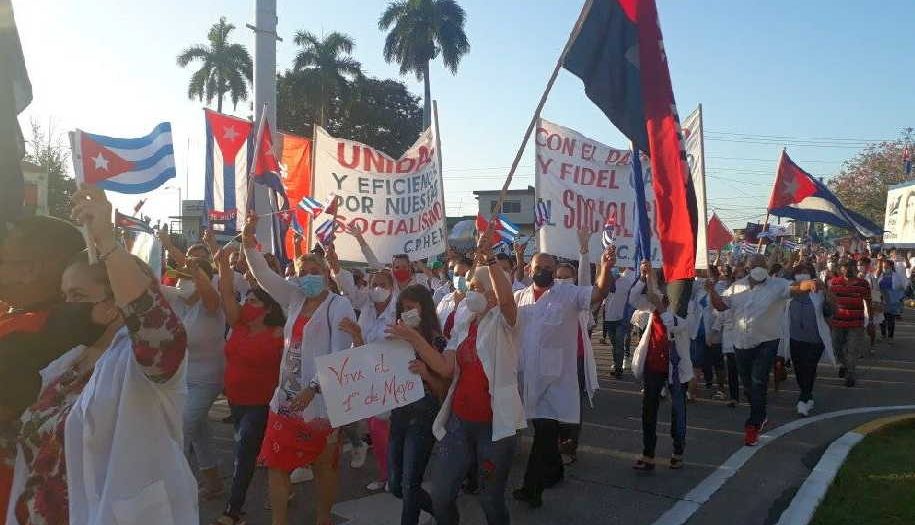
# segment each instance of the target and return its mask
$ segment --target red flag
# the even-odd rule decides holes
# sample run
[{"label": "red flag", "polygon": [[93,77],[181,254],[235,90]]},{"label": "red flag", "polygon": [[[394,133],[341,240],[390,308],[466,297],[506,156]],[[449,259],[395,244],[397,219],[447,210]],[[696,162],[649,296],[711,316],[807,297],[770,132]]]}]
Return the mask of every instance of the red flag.
[{"label": "red flag", "polygon": [[324,210],[324,213],[334,216],[336,216],[338,211],[339,203],[341,198],[334,194],[329,196],[329,201]]},{"label": "red flag", "polygon": [[777,173],[768,207],[771,210],[802,202],[807,198],[813,196],[818,192],[812,177],[793,162],[783,150],[780,158]]},{"label": "red flag", "polygon": [[709,220],[707,228],[707,245],[709,250],[721,250],[724,246],[733,241],[733,234],[719,218],[715,212]]},{"label": "red flag", "polygon": [[[299,202],[305,197],[311,195],[311,149],[312,145],[310,139],[284,133],[280,135],[282,164],[287,168],[284,174],[283,183],[290,206],[299,227],[307,231],[310,226],[311,215],[298,207]],[[293,232],[291,227],[286,236],[286,246],[287,254],[293,254]]]},{"label": "red flag", "polygon": [[490,223],[479,213],[476,218],[476,223],[475,223],[478,233],[482,233],[486,231]]}]

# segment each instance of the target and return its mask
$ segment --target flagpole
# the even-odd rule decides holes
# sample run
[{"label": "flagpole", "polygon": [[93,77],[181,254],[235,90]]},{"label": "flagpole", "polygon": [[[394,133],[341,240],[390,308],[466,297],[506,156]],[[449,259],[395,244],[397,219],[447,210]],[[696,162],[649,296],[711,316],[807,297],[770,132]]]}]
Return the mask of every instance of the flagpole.
[{"label": "flagpole", "polygon": [[557,78],[565,57],[576,39],[591,8],[593,0],[586,0],[574,27],[556,63],[529,123],[506,178],[495,206],[494,213],[501,213],[501,208],[514,175],[522,157],[528,141],[540,116],[549,94]]},{"label": "flagpole", "polygon": [[[316,154],[317,124],[313,123],[312,128],[312,136],[310,156],[310,169],[311,171],[309,183],[310,186],[309,193],[314,199],[315,179],[315,164]],[[313,240],[314,220],[315,217],[313,215],[309,217],[309,225],[307,232],[306,244],[304,253],[310,252]]]},{"label": "flagpole", "polygon": [[[700,137],[699,138],[699,146],[702,170],[702,182],[703,208],[702,213],[704,223],[702,227],[706,229],[706,233],[708,226],[708,220],[707,205],[708,197],[706,185],[705,168],[704,133],[703,107],[700,102],[698,105]],[[706,254],[704,254],[707,261],[707,233],[706,234]]]},{"label": "flagpole", "polygon": [[[437,107],[437,100],[432,100],[433,121],[434,125],[435,140],[440,178],[440,185],[441,183],[440,193],[444,203],[444,181],[442,163],[442,153],[440,135],[438,114]],[[447,240],[447,225],[443,223],[442,232],[442,239]],[[446,254],[446,251],[441,252]]]},{"label": "flagpole", "polygon": [[[778,171],[786,154],[786,148],[783,148],[782,152],[779,158],[776,171],[776,177],[775,182],[777,182],[778,178]],[[762,232],[767,231],[771,211],[767,203],[767,211],[764,223]],[[776,190],[775,183],[773,185],[772,190],[770,194],[770,204],[771,202]],[[762,236],[758,239],[757,250],[758,254],[762,245]]]},{"label": "flagpole", "polygon": [[[77,130],[68,133],[71,146],[73,167],[74,169],[74,176],[78,186],[85,184],[85,179],[83,169],[83,165],[82,152],[79,137],[81,131]],[[93,241],[86,225],[81,225],[80,230],[87,248],[88,258],[90,264],[96,264],[98,261],[95,245]]]}]

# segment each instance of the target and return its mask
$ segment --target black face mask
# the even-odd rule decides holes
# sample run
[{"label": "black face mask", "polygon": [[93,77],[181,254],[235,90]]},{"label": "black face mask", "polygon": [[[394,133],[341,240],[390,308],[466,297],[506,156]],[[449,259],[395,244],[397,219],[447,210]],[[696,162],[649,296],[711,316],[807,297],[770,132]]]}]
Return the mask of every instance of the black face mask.
[{"label": "black face mask", "polygon": [[88,346],[96,342],[104,333],[109,325],[95,323],[92,318],[92,312],[97,302],[65,302],[52,307],[49,317],[47,327],[52,330],[64,330],[68,332],[68,336],[75,346],[80,344]]},{"label": "black face mask", "polygon": [[539,269],[532,275],[532,279],[535,285],[541,288],[548,288],[553,284],[554,280],[554,274],[553,270],[549,269]]}]

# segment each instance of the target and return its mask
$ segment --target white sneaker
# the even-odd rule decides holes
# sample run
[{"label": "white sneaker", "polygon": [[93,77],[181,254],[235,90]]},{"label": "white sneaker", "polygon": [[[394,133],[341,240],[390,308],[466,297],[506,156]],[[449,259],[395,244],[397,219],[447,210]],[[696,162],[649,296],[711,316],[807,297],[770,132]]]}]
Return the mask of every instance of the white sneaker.
[{"label": "white sneaker", "polygon": [[813,411],[815,404],[813,399],[812,398],[808,401],[807,402],[807,407],[808,413]]},{"label": "white sneaker", "polygon": [[364,466],[366,459],[368,450],[368,446],[365,442],[361,443],[353,449],[350,465],[352,468],[357,469],[361,468]]},{"label": "white sneaker", "polygon": [[305,482],[312,481],[314,478],[314,474],[312,469],[309,465],[308,467],[304,467],[293,470],[290,476],[290,482],[293,484],[299,484]]},{"label": "white sneaker", "polygon": [[803,417],[807,417],[809,414],[809,407],[807,403],[802,401],[799,401],[796,406],[797,413]]},{"label": "white sneaker", "polygon": [[383,489],[387,490],[387,481],[377,481],[377,480],[370,483],[365,488],[370,491],[378,491]]}]

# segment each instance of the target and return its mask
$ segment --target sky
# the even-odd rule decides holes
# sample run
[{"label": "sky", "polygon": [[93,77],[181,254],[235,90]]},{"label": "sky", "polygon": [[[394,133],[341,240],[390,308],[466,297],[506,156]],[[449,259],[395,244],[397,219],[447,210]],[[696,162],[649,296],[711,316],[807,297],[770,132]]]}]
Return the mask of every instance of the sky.
[{"label": "sky", "polygon": [[[870,141],[899,139],[903,128],[915,125],[915,111],[911,102],[911,67],[915,49],[910,22],[915,19],[915,1],[883,0],[875,5],[843,0],[657,0],[676,100],[681,118],[703,104],[709,216],[715,210],[732,228],[763,218],[779,154],[783,146],[798,164],[815,175],[829,178]],[[145,136],[158,122],[172,121],[178,177],[152,195],[143,212],[160,219],[178,212],[179,197],[203,199],[204,126],[201,102],[187,98],[187,83],[194,68],[180,69],[174,59],[188,45],[206,42],[207,29],[223,15],[237,27],[232,37],[253,51],[253,33],[244,26],[253,22],[255,0],[162,0],[142,2],[134,0],[12,0],[35,100],[19,118],[26,131],[32,118],[64,135],[74,127],[108,136]],[[500,188],[557,58],[580,11],[580,1],[508,0],[460,0],[468,15],[465,29],[472,47],[455,76],[434,62],[431,70],[432,94],[439,108],[447,214],[476,214],[474,190]],[[399,79],[397,66],[383,62],[384,35],[376,25],[385,0],[278,0],[278,69],[289,68],[296,52],[293,34],[302,29],[319,34],[340,30],[355,39],[354,56],[370,76]],[[542,116],[612,146],[624,148],[629,143],[586,97],[579,79],[562,70]],[[533,151],[529,146],[511,187],[523,188],[533,183]],[[114,196],[115,206],[131,209],[138,196]],[[423,86],[414,77],[401,78],[419,96]],[[250,103],[242,102],[235,114],[250,115]]]}]

